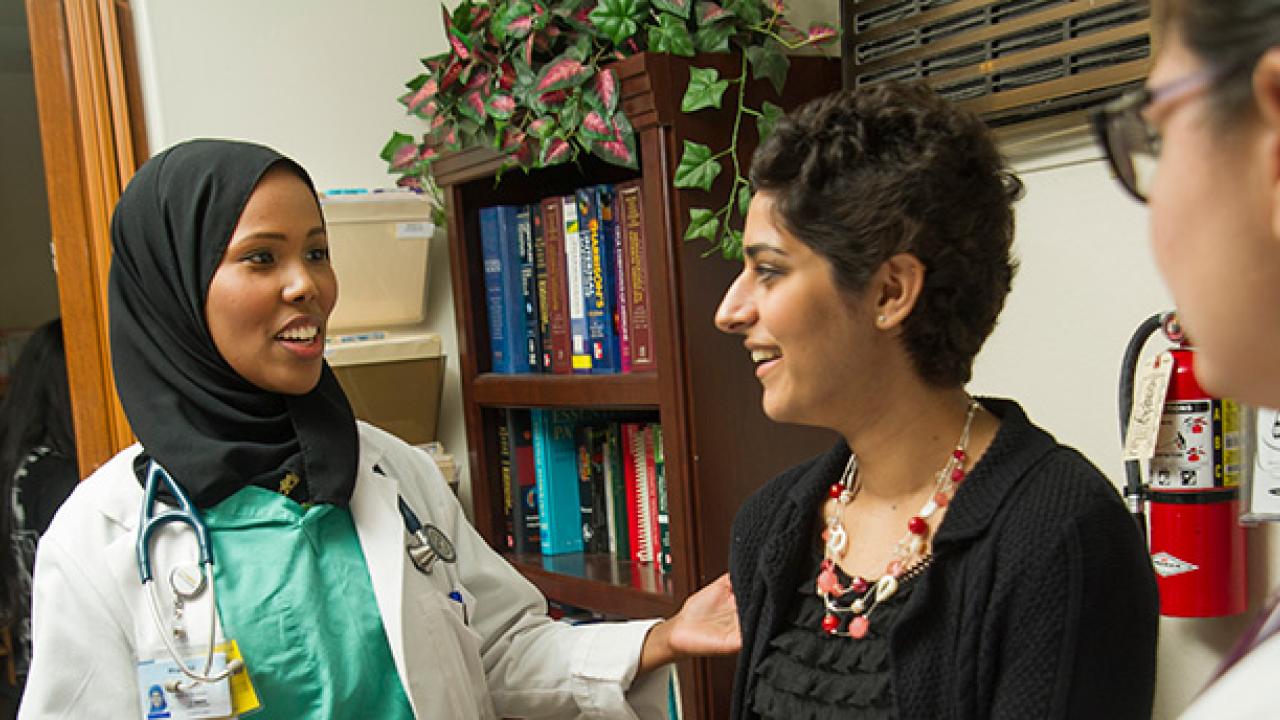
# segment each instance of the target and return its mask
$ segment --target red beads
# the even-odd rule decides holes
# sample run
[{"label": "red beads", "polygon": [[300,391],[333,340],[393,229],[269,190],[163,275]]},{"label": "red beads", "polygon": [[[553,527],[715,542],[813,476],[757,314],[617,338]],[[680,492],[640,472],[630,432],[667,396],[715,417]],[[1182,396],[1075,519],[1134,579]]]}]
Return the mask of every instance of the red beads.
[{"label": "red beads", "polygon": [[963,463],[967,456],[965,450],[958,448],[953,451],[952,456],[957,462]]},{"label": "red beads", "polygon": [[957,484],[963,481],[966,476],[966,472],[961,468],[958,467],[953,469],[950,476],[952,482]]},{"label": "red beads", "polygon": [[839,483],[833,483],[829,488],[828,494],[830,498],[838,498],[842,494],[843,490],[843,486]]},{"label": "red beads", "polygon": [[853,578],[849,587],[852,592],[859,595],[866,593],[869,588],[869,584],[867,580],[859,575]]},{"label": "red beads", "polygon": [[839,623],[839,619],[834,615],[828,614],[824,616],[822,623],[822,629],[829,634],[834,634],[837,630]]},{"label": "red beads", "polygon": [[927,534],[929,530],[928,524],[925,519],[919,516],[913,516],[908,520],[907,527],[908,531],[913,534],[919,536],[923,536]]},{"label": "red beads", "polygon": [[854,618],[850,623],[848,631],[850,636],[855,639],[862,639],[868,633],[869,627],[869,620],[865,615],[861,615]]},{"label": "red beads", "polygon": [[947,506],[950,500],[949,496],[943,492],[936,492],[933,499],[936,505],[941,508]]}]

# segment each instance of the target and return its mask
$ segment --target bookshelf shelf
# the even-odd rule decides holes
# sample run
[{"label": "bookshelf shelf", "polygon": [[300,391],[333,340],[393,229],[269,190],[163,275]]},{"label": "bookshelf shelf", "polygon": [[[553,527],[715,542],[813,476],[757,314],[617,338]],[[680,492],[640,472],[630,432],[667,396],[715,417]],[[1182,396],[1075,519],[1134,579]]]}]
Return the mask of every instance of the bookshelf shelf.
[{"label": "bookshelf shelf", "polygon": [[[731,109],[685,114],[679,108],[691,65],[717,68],[723,77],[737,74],[741,61],[730,55],[704,55],[691,60],[667,55],[639,54],[616,63],[622,105],[637,133],[638,168],[617,168],[585,153],[572,163],[528,172],[511,171],[494,181],[502,160],[488,149],[470,149],[442,157],[433,164],[436,179],[447,197],[450,267],[459,341],[458,353],[475,523],[482,536],[550,599],[615,617],[644,618],[672,615],[692,592],[718,577],[727,568],[730,525],[743,499],[774,474],[829,447],[835,437],[823,432],[771,423],[761,412],[758,380],[740,339],[717,332],[712,321],[719,299],[741,269],[740,264],[705,255],[707,244],[683,241],[690,206],[717,207],[731,189],[728,174],[723,172],[710,192],[674,188],[672,177],[685,140],[719,148],[727,146],[733,122]],[[598,183],[619,183],[638,180],[654,372],[603,375],[497,374],[493,370],[479,211],[489,206],[530,204]],[[669,515],[670,573],[664,576],[650,563],[640,564],[596,554],[541,555],[509,553],[506,543],[511,514],[505,509],[500,434],[511,435],[503,417],[509,408],[576,409],[629,412],[661,425]],[[680,663],[683,714],[691,720],[727,717],[734,659]],[[787,108],[840,87],[839,62],[817,57],[793,57],[787,97],[780,97],[763,81],[749,83],[746,96],[754,105],[765,99]],[[745,164],[754,148],[754,131],[739,135],[739,154]]]},{"label": "bookshelf shelf", "polygon": [[473,399],[477,404],[487,407],[584,407],[655,408],[659,406],[659,386],[656,375],[651,373],[586,376],[538,374],[514,375],[487,373],[477,377],[473,384]]},{"label": "bookshelf shelf", "polygon": [[670,578],[661,576],[652,565],[619,561],[607,555],[577,553],[565,555],[514,554],[508,553],[504,556],[546,596],[574,606],[586,607],[606,615],[621,617],[650,617],[669,616],[678,610],[680,605]]}]

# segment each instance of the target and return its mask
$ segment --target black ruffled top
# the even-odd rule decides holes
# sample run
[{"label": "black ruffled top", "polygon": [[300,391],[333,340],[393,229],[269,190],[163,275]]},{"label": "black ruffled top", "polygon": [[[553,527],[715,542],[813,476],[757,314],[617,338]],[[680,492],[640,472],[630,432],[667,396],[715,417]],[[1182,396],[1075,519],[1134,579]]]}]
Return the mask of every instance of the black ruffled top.
[{"label": "black ruffled top", "polygon": [[[771,642],[767,653],[758,666],[751,707],[762,718],[793,720],[821,720],[853,717],[873,719],[897,717],[889,653],[889,633],[898,621],[901,610],[927,563],[919,563],[904,575],[897,593],[872,611],[868,634],[860,639],[828,634],[821,629],[824,607],[815,590],[822,557],[816,553],[811,557],[813,570],[798,590],[792,606],[794,611],[787,625]],[[836,571],[842,585],[847,586],[852,580],[836,565]],[[841,614],[840,632],[846,632],[851,614]]]}]

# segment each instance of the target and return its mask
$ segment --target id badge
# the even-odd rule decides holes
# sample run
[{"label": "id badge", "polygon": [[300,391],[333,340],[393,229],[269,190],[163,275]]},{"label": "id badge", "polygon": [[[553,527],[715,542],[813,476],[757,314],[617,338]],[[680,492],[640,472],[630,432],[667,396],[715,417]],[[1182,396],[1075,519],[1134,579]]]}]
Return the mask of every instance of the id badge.
[{"label": "id badge", "polygon": [[[141,717],[147,720],[185,720],[234,718],[229,678],[213,683],[198,682],[186,676],[167,652],[137,663],[138,693],[142,712]],[[195,656],[184,658],[185,665],[194,672],[200,673],[204,670],[206,655],[202,652]],[[215,652],[208,674],[220,673],[228,662],[225,652]],[[175,688],[174,681],[181,683]]]}]

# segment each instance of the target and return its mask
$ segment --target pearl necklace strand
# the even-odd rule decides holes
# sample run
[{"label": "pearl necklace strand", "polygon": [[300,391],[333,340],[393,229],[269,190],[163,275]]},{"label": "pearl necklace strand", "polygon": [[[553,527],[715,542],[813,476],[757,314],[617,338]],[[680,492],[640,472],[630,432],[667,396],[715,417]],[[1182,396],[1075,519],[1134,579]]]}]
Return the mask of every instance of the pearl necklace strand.
[{"label": "pearl necklace strand", "polygon": [[[839,481],[831,485],[828,496],[835,500],[833,511],[825,518],[824,555],[816,585],[817,594],[822,598],[826,611],[821,622],[822,630],[831,635],[861,639],[867,635],[871,611],[895,594],[901,582],[923,570],[932,556],[926,551],[930,531],[929,518],[948,504],[967,474],[964,468],[972,423],[979,405],[976,401],[971,401],[959,441],[943,467],[936,476],[933,494],[917,514],[908,520],[906,533],[895,545],[893,555],[883,575],[873,583],[859,576],[853,577],[848,587],[841,586],[835,571],[836,562],[845,556],[849,548],[848,535],[840,519],[843,512],[857,495],[862,485],[856,454],[852,453]],[[846,631],[839,631],[841,615],[852,615]],[[850,601],[843,601],[852,594]]]}]

